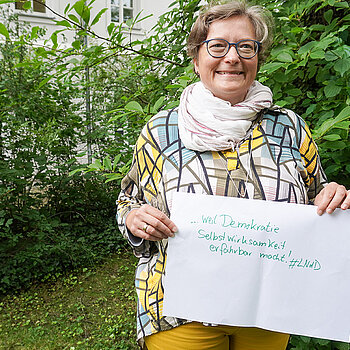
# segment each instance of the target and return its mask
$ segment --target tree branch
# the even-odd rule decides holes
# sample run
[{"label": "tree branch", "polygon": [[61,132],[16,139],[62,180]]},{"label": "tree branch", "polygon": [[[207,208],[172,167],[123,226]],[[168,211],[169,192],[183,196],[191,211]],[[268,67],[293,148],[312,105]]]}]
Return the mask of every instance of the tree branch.
[{"label": "tree branch", "polygon": [[[53,10],[53,9],[46,5],[47,4],[38,0],[33,0],[34,2],[39,3],[43,5],[50,11],[55,15],[62,19],[67,21],[71,24],[101,40],[113,43],[111,39],[103,37],[75,22]],[[142,56],[160,61],[166,62],[177,66],[184,67],[186,66],[171,60],[153,55],[141,52],[130,47],[115,43],[114,42],[115,47],[113,48],[118,48],[129,51]]]}]

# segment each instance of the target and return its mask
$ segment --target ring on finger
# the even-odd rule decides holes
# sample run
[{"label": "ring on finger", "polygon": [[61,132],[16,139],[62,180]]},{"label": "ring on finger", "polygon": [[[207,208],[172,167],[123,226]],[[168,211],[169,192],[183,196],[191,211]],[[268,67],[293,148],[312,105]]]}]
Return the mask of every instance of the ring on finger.
[{"label": "ring on finger", "polygon": [[146,234],[148,232],[146,232],[149,225],[146,223],[145,224],[142,229]]}]

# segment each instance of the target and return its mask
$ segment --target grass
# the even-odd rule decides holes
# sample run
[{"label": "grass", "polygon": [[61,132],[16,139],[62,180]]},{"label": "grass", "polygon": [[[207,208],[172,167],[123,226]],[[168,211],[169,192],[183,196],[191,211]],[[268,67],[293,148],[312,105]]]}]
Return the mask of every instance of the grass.
[{"label": "grass", "polygon": [[37,350],[77,350],[86,349],[107,350],[111,349],[130,350],[137,349],[135,324],[136,296],[134,289],[134,275],[136,260],[130,252],[123,251],[111,257],[103,264],[92,269],[85,268],[60,277],[57,281],[49,283],[33,285],[30,289],[11,296],[5,296],[0,299],[0,350]]}]

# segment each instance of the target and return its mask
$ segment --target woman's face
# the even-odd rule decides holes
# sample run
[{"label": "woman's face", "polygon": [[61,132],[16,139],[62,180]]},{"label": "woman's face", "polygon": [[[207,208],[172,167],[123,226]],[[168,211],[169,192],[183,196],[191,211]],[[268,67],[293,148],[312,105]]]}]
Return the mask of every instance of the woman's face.
[{"label": "woman's face", "polygon": [[[194,59],[195,70],[200,76],[202,83],[217,97],[228,101],[233,105],[243,101],[249,88],[255,79],[257,71],[258,59],[258,55],[250,59],[244,59],[239,57],[234,46],[232,46],[226,56],[219,58],[215,58],[209,55],[206,48],[206,44],[202,44],[199,50],[198,57]],[[208,34],[206,39],[220,38],[225,39],[230,42],[237,42],[244,39],[256,39],[254,27],[249,19],[244,16],[235,16],[227,19],[214,21],[210,26]]]}]

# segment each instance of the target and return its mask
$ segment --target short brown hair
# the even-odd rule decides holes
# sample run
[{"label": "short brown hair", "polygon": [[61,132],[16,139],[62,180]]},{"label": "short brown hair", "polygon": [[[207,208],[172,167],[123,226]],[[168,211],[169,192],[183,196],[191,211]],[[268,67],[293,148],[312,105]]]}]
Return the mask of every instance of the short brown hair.
[{"label": "short brown hair", "polygon": [[193,26],[187,41],[187,51],[189,56],[193,58],[197,58],[199,50],[201,44],[207,37],[210,25],[215,21],[229,18],[235,16],[247,16],[255,28],[256,39],[262,43],[258,56],[260,65],[266,58],[267,51],[272,42],[272,37],[273,19],[271,13],[262,6],[254,5],[255,6],[249,5],[246,1],[242,0],[240,1],[231,1],[227,3],[213,6],[210,6],[202,11]]}]

